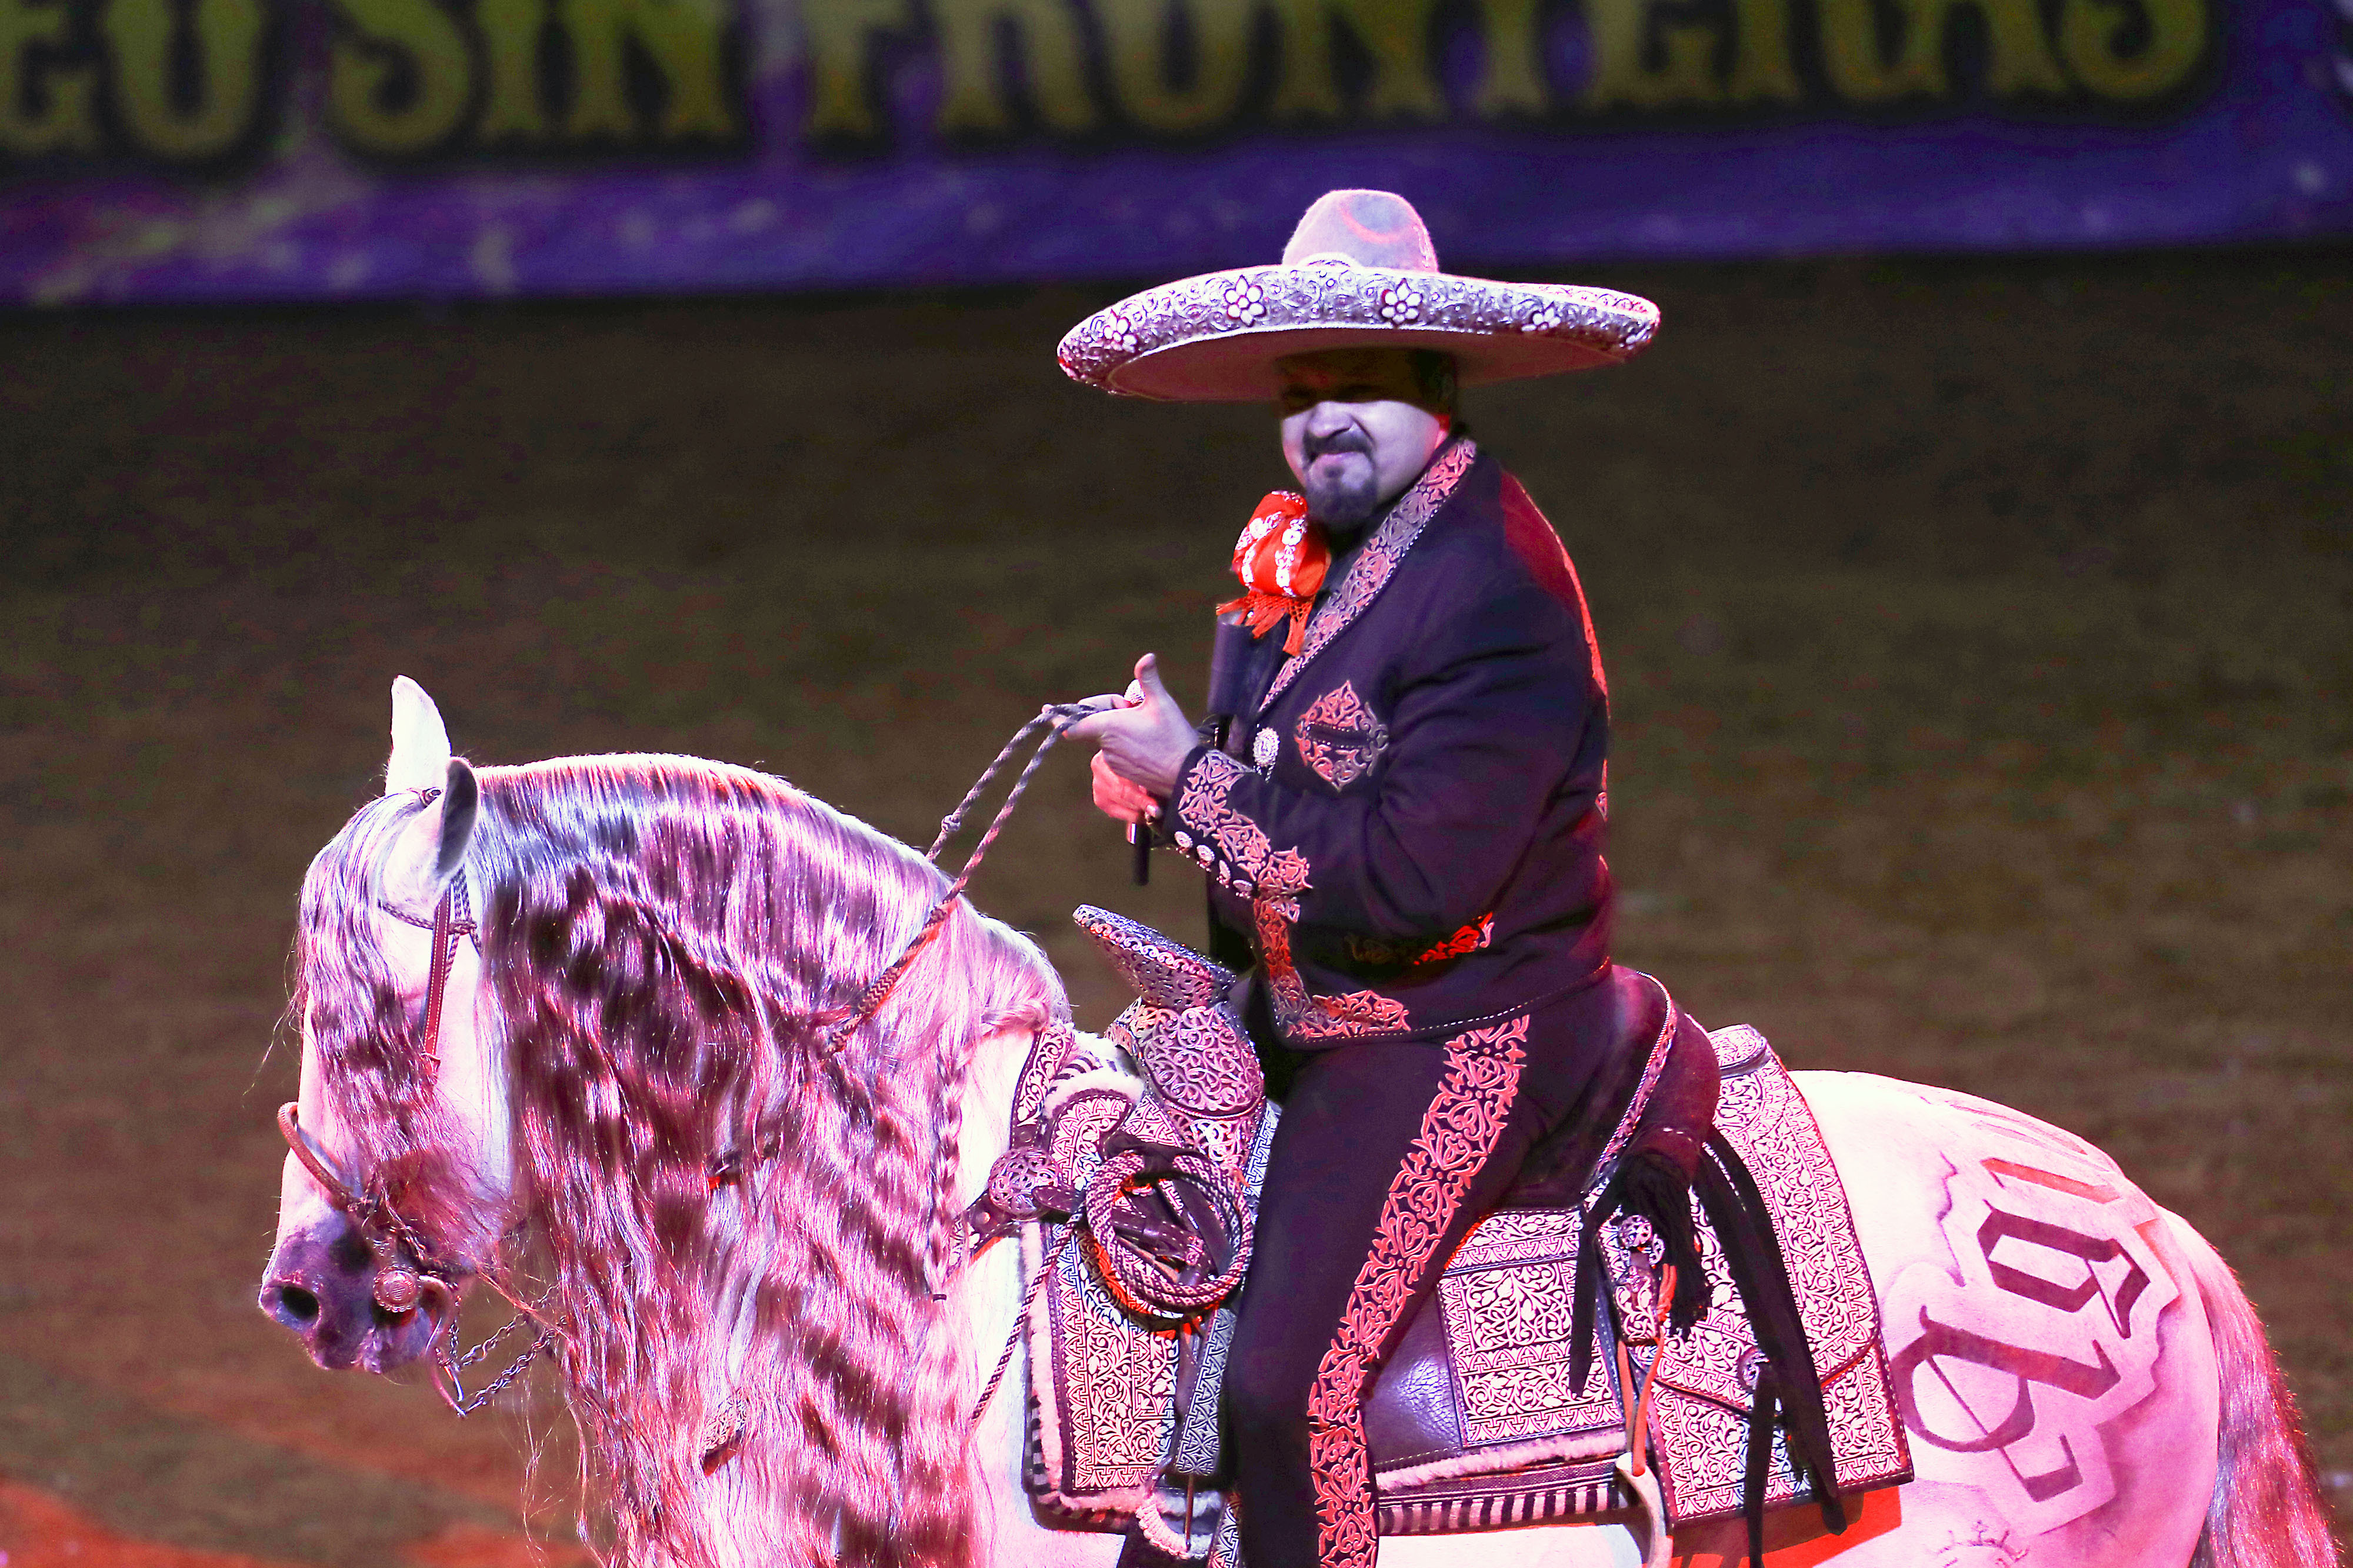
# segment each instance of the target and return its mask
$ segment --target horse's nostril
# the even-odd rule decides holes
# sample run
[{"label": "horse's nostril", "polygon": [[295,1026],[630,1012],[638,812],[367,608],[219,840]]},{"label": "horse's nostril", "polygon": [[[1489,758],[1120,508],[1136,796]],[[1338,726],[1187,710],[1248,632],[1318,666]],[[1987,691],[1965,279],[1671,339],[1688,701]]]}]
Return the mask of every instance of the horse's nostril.
[{"label": "horse's nostril", "polygon": [[291,1284],[280,1287],[276,1292],[277,1317],[290,1327],[307,1327],[318,1319],[322,1308],[319,1300],[311,1290]]}]

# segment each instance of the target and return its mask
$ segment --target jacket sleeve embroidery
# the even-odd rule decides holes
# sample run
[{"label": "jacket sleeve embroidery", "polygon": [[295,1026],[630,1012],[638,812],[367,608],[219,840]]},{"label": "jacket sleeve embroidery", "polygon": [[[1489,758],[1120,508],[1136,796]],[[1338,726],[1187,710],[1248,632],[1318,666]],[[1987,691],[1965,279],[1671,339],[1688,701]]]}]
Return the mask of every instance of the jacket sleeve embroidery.
[{"label": "jacket sleeve embroidery", "polygon": [[1282,1017],[1283,992],[1275,992],[1279,1019],[1290,1032],[1303,1041],[1349,1038],[1367,1035],[1402,1033],[1410,1026],[1409,1013],[1403,1004],[1368,989],[1340,994],[1315,995],[1306,993],[1293,972],[1293,988],[1307,1002],[1289,1017]]},{"label": "jacket sleeve embroidery", "polygon": [[1231,805],[1229,797],[1237,780],[1249,775],[1241,765],[1219,751],[1203,750],[1190,765],[1176,802],[1173,845],[1190,856],[1223,885],[1246,897],[1294,895],[1308,889],[1308,862],[1294,850],[1275,850],[1262,827]]},{"label": "jacket sleeve embroidery", "polygon": [[1402,1032],[1410,1026],[1406,1005],[1369,990],[1326,997],[1312,995],[1301,977],[1292,954],[1291,933],[1300,915],[1298,895],[1308,890],[1309,863],[1294,850],[1275,850],[1263,829],[1232,805],[1229,797],[1236,781],[1251,775],[1224,753],[1204,751],[1190,766],[1176,799],[1174,847],[1196,858],[1219,883],[1250,899],[1259,954],[1278,1026],[1303,1040],[1330,1040],[1363,1035]]}]

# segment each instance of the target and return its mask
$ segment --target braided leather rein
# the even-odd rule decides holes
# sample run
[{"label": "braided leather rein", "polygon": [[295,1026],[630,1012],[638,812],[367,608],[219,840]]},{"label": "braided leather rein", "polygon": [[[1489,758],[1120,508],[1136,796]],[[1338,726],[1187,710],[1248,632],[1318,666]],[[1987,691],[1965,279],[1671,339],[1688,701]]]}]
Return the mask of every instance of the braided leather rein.
[{"label": "braided leather rein", "polygon": [[952,812],[943,818],[939,832],[924,854],[934,866],[946,841],[962,826],[966,814],[1018,750],[1042,729],[1045,732],[961,871],[937,899],[905,949],[860,994],[827,1036],[823,1055],[832,1056],[845,1047],[851,1035],[874,1017],[910,967],[943,930],[955,901],[959,900],[1030,784],[1047,754],[1071,724],[1111,705],[1116,700],[1104,698],[1070,704],[1049,704],[1016,731]]}]

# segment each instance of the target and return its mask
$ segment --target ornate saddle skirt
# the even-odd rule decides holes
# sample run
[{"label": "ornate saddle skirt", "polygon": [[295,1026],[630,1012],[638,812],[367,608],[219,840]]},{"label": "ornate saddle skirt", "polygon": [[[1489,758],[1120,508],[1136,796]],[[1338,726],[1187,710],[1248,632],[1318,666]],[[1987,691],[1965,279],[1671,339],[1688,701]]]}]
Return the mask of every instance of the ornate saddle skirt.
[{"label": "ornate saddle skirt", "polygon": [[[1050,1269],[1029,1322],[1028,1487],[1041,1515],[1074,1529],[1140,1531],[1162,1556],[1205,1557],[1231,1524],[1219,1497],[1215,1394],[1234,1320],[1230,1302],[1191,1316],[1137,1298],[1115,1247],[1067,1245],[1103,1205],[1084,1194],[1124,1148],[1181,1142],[1210,1157],[1245,1203],[1254,1198],[1275,1121],[1247,1049],[1215,1041],[1208,1013],[1224,1010],[1217,966],[1132,922],[1085,909],[1078,916],[1144,996],[1112,1029],[1113,1041],[1143,1059],[1146,1079],[1073,1063],[1037,1102],[1039,1152],[1074,1190],[1071,1222],[1031,1225],[1022,1235],[1028,1277]],[[1365,1410],[1384,1534],[1452,1532],[1602,1515],[1632,1506],[1611,1466],[1628,1444],[1613,1325],[1652,1322],[1651,1276],[1627,1221],[1583,1237],[1577,1207],[1505,1207],[1475,1226],[1376,1380]],[[1875,1297],[1842,1189],[1809,1107],[1762,1036],[1742,1026],[1709,1035],[1722,1075],[1717,1129],[1756,1176],[1782,1252],[1824,1398],[1837,1492],[1847,1495],[1909,1479],[1909,1451],[1891,1397]],[[1759,1349],[1714,1227],[1694,1214],[1711,1304],[1688,1338],[1668,1338],[1652,1395],[1648,1435],[1671,1526],[1740,1512]],[[1613,1311],[1596,1312],[1585,1384],[1572,1388],[1572,1286],[1581,1247],[1600,1245]],[[1769,1506],[1808,1500],[1812,1483],[1776,1429],[1764,1497]],[[1626,1349],[1638,1381],[1657,1352],[1630,1336]]]}]

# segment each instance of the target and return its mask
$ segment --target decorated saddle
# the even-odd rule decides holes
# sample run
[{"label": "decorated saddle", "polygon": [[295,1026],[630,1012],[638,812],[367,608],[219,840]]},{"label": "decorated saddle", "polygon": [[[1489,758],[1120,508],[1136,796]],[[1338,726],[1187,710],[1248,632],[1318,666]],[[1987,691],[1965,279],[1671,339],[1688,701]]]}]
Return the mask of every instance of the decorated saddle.
[{"label": "decorated saddle", "polygon": [[[1838,1177],[1807,1104],[1761,1035],[1741,1026],[1703,1035],[1722,1078],[1710,1159],[1692,1207],[1705,1310],[1684,1335],[1668,1329],[1664,1239],[1637,1213],[1595,1222],[1595,1202],[1676,1037],[1698,1031],[1669,1004],[1639,1090],[1583,1192],[1565,1197],[1530,1182],[1473,1228],[1377,1377],[1364,1410],[1383,1534],[1438,1533],[1595,1518],[1636,1509],[1625,1466],[1630,1423],[1641,1432],[1665,1528],[1811,1500],[1837,1522],[1838,1498],[1910,1479],[1909,1451],[1891,1398],[1875,1296]],[[1025,1273],[1039,1289],[1029,1322],[1027,1486],[1040,1517],[1069,1528],[1130,1533],[1125,1563],[1240,1562],[1219,1436],[1217,1395],[1249,1256],[1250,1219],[1277,1119],[1222,967],[1131,921],[1087,907],[1075,916],[1139,996],[1108,1033],[1144,1077],[1076,1053],[1069,1037],[1033,1054],[1016,1100],[1014,1142],[970,1221],[980,1236],[1021,1230]]]}]

